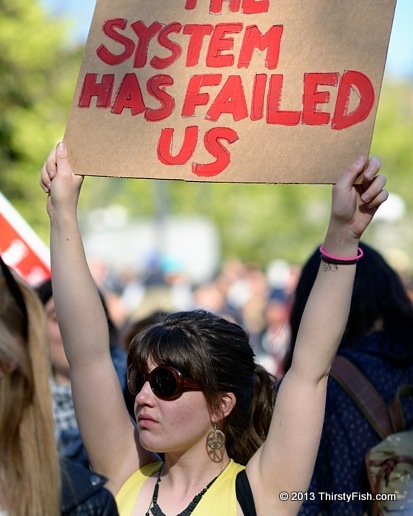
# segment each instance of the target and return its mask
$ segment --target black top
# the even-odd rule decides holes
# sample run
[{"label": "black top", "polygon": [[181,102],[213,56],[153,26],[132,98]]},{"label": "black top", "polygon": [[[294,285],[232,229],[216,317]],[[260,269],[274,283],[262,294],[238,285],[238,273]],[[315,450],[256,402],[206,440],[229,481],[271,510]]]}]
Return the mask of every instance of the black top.
[{"label": "black top", "polygon": [[242,509],[244,516],[256,516],[255,505],[253,495],[248,478],[247,477],[245,469],[238,473],[236,480],[236,496],[239,503]]}]

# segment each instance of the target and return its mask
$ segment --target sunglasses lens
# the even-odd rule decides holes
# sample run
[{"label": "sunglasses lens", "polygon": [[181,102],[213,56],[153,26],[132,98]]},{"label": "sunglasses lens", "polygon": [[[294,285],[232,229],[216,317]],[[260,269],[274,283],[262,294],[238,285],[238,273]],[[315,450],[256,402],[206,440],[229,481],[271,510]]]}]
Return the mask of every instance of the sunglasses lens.
[{"label": "sunglasses lens", "polygon": [[155,395],[160,398],[166,400],[176,398],[183,390],[180,380],[180,373],[175,371],[173,368],[169,368],[166,366],[159,366],[153,370],[150,374],[145,373],[141,373],[131,367],[129,370],[128,379],[128,389],[135,397],[143,387],[144,383],[149,380],[151,388]]},{"label": "sunglasses lens", "polygon": [[144,383],[143,375],[140,373],[136,371],[135,372],[135,377],[133,385],[135,392],[136,395],[142,388]]},{"label": "sunglasses lens", "polygon": [[171,370],[160,368],[153,371],[152,375],[151,384],[152,389],[156,396],[163,398],[168,398],[174,396],[176,393],[177,385],[177,381],[175,376]]},{"label": "sunglasses lens", "polygon": [[128,379],[128,388],[131,393],[131,394],[136,395],[139,391],[141,387],[139,387],[138,382],[139,380],[141,383],[141,376],[136,370],[131,368],[130,370],[129,368]]}]

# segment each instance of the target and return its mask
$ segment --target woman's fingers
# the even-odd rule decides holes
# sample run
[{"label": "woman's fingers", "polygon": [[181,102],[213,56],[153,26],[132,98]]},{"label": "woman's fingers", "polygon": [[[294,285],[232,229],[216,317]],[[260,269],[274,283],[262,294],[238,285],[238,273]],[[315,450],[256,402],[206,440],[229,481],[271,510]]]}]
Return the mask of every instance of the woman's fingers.
[{"label": "woman's fingers", "polygon": [[49,154],[43,166],[41,171],[40,184],[42,188],[46,193],[50,193],[50,189],[52,181],[56,175],[56,151],[54,148]]},{"label": "woman's fingers", "polygon": [[374,156],[369,159],[365,168],[363,172],[363,178],[369,180],[373,180],[380,170],[381,166],[381,160]]},{"label": "woman's fingers", "polygon": [[388,196],[388,191],[383,189],[387,182],[386,177],[382,174],[377,174],[373,180],[363,181],[362,186],[361,200],[370,207],[376,207],[384,201],[382,199],[386,200]]}]

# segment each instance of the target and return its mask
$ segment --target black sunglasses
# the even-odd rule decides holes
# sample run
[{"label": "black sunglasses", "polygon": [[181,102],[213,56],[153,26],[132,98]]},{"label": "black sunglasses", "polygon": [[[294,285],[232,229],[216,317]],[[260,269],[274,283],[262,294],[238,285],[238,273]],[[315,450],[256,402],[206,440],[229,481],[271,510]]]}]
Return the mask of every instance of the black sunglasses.
[{"label": "black sunglasses", "polygon": [[23,332],[25,338],[27,339],[28,333],[28,314],[26,304],[22,293],[18,284],[10,270],[0,255],[0,267],[3,273],[5,281],[10,293],[14,299],[20,310],[23,316],[24,325]]},{"label": "black sunglasses", "polygon": [[184,391],[193,390],[202,390],[200,383],[196,379],[184,377],[180,371],[171,366],[162,365],[157,367],[149,373],[145,373],[139,372],[131,366],[128,368],[128,388],[132,395],[136,396],[143,386],[146,381],[149,381],[152,390],[157,397],[163,400],[172,400],[178,398]]}]

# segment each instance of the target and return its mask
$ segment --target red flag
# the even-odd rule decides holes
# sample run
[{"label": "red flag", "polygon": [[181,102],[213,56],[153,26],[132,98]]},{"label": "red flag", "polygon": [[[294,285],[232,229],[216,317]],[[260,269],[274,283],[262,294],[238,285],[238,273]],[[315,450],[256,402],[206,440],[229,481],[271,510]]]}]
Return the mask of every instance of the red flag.
[{"label": "red flag", "polygon": [[23,279],[33,286],[38,284],[50,277],[50,258],[49,249],[40,238],[11,204],[0,192],[0,251],[5,263],[15,270]]}]

